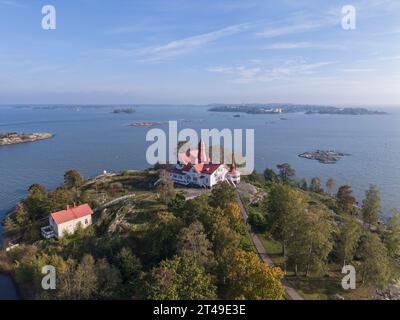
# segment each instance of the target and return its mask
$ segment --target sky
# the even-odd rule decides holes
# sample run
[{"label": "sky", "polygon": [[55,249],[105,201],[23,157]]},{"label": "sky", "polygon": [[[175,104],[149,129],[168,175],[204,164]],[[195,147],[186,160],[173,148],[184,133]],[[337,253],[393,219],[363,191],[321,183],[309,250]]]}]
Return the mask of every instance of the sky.
[{"label": "sky", "polygon": [[[400,105],[400,0],[324,1],[320,0],[166,0],[0,0],[0,104],[198,104],[221,103],[291,103],[337,105]],[[42,29],[43,5],[53,5],[56,10],[56,30]],[[342,29],[343,5],[352,5],[356,10],[356,28],[351,30]]]}]

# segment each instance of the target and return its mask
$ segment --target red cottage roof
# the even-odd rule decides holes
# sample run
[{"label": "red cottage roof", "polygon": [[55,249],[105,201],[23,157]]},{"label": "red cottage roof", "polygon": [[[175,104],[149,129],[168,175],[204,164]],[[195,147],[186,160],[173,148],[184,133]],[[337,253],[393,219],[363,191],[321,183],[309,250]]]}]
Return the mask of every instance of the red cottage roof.
[{"label": "red cottage roof", "polygon": [[67,208],[67,210],[63,210],[58,212],[51,213],[51,216],[57,225],[67,222],[93,214],[93,211],[88,204],[84,204],[76,207]]}]

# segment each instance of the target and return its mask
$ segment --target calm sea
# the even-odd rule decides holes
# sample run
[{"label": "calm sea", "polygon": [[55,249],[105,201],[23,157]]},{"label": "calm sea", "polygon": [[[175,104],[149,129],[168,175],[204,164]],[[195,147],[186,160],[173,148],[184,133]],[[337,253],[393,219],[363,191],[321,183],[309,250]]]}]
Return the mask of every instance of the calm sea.
[{"label": "calm sea", "polygon": [[[354,116],[293,114],[283,115],[245,115],[236,119],[233,114],[208,112],[206,107],[176,106],[149,106],[135,107],[137,114],[112,114],[110,108],[91,109],[81,108],[49,110],[45,109],[17,108],[2,106],[0,110],[0,132],[50,132],[56,135],[54,139],[25,144],[0,147],[0,218],[26,195],[27,188],[34,183],[41,183],[52,189],[62,183],[64,171],[74,168],[80,170],[85,177],[95,176],[105,170],[110,171],[149,167],[144,156],[149,143],[144,139],[149,127],[128,127],[129,122],[178,120],[179,129],[190,128],[197,130],[204,128],[230,128],[255,129],[255,167],[259,172],[267,167],[274,167],[279,163],[288,162],[296,169],[298,177],[320,177],[324,184],[328,177],[333,177],[339,185],[350,184],[360,201],[369,184],[375,184],[380,188],[382,195],[382,216],[388,216],[391,208],[400,207],[400,114],[396,110],[385,116]],[[299,158],[297,154],[314,149],[333,149],[352,155],[333,165],[321,164],[317,162]],[[6,284],[4,278],[0,278],[0,299]]]}]

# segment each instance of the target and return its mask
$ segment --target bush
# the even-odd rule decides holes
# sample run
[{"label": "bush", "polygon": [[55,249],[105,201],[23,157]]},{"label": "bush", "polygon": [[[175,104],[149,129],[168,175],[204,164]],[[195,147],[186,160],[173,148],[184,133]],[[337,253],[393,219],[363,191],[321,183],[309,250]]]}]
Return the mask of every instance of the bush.
[{"label": "bush", "polygon": [[250,225],[254,228],[255,231],[263,233],[267,230],[267,223],[266,218],[262,213],[253,211],[254,212],[250,212],[249,217],[249,221]]}]

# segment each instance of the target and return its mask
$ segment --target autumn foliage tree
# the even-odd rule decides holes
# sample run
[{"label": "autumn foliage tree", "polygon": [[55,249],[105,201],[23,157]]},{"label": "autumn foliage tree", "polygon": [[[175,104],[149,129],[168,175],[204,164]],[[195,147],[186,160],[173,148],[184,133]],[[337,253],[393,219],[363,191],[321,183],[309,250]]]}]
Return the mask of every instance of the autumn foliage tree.
[{"label": "autumn foliage tree", "polygon": [[284,288],[280,281],[284,275],[280,268],[272,268],[268,266],[261,260],[257,254],[253,252],[237,251],[233,257],[232,262],[228,268],[226,276],[227,280],[226,287],[226,295],[228,299],[267,300],[280,300],[284,298]]}]

